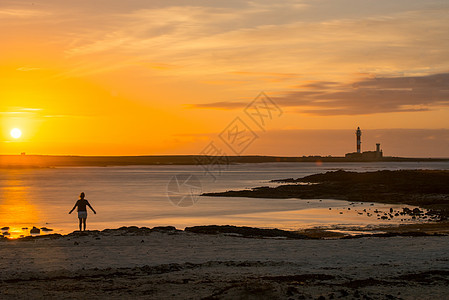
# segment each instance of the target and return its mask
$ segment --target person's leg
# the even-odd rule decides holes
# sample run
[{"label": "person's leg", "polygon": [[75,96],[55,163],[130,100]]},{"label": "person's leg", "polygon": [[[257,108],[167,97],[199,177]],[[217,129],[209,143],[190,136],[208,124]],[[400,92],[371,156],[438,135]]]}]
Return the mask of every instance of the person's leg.
[{"label": "person's leg", "polygon": [[79,218],[79,231],[83,230],[82,229],[82,218]]},{"label": "person's leg", "polygon": [[87,218],[83,218],[84,232],[86,229],[86,222]]}]

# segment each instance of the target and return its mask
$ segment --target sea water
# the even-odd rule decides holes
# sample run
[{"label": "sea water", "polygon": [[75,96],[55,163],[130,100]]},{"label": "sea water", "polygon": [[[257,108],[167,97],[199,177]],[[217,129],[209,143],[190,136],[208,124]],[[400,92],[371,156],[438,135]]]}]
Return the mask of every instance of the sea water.
[{"label": "sea water", "polygon": [[102,167],[75,167],[32,169],[2,169],[0,175],[0,227],[7,227],[11,237],[26,235],[33,226],[50,228],[57,233],[68,233],[78,229],[77,213],[68,214],[78,198],[80,192],[85,192],[86,197],[97,212],[95,216],[90,210],[87,221],[88,229],[99,230],[124,226],[145,226],[149,227],[170,225],[182,229],[188,226],[219,224],[287,229],[291,230],[319,226],[349,225],[360,226],[398,223],[400,219],[382,220],[359,213],[364,209],[388,211],[390,207],[400,210],[404,205],[391,205],[364,203],[358,203],[329,199],[264,199],[236,197],[192,197],[191,206],[179,206],[173,197],[173,179],[194,175],[201,192],[213,192],[244,189],[260,186],[275,186],[271,179],[296,178],[318,173],[342,169],[356,172],[383,170],[412,169],[449,169],[449,162],[377,162],[372,163],[281,163],[237,164],[207,172],[203,167],[194,165],[185,166],[172,165]]}]

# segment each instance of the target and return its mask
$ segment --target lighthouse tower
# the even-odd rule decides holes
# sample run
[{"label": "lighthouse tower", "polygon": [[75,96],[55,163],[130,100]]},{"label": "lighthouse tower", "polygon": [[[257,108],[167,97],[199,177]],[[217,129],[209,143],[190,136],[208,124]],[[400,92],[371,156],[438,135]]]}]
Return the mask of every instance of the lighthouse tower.
[{"label": "lighthouse tower", "polygon": [[358,127],[356,133],[356,137],[357,143],[356,141],[357,149],[357,153],[361,153],[361,132],[360,127]]}]

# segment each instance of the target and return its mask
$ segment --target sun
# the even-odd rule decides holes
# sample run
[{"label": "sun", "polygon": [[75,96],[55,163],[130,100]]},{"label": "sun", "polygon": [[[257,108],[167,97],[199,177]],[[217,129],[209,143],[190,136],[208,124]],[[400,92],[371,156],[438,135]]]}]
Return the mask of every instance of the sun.
[{"label": "sun", "polygon": [[13,138],[17,139],[21,137],[22,135],[22,133],[20,129],[16,128],[12,129],[10,133]]}]

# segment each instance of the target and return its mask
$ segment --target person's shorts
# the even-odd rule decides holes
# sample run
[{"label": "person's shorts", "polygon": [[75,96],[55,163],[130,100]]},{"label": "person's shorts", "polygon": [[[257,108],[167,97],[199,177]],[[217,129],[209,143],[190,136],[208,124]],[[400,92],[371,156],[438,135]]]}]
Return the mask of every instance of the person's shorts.
[{"label": "person's shorts", "polygon": [[78,218],[87,218],[87,211],[79,211],[78,214]]}]

